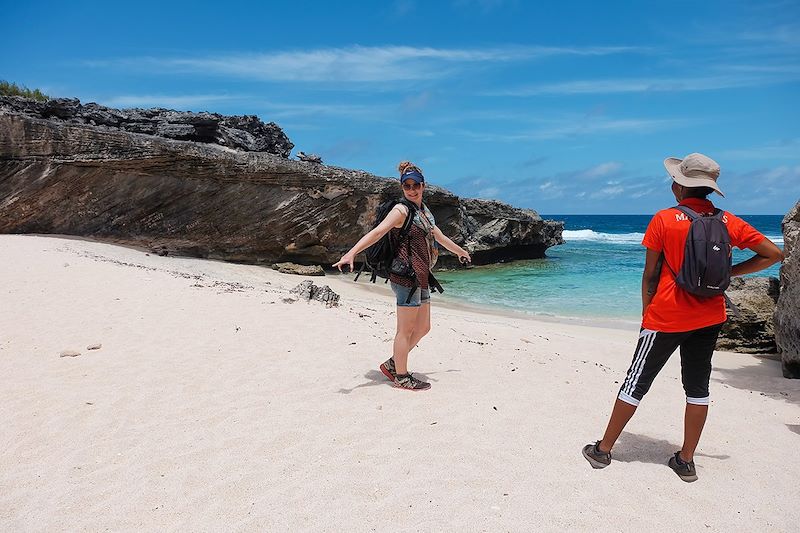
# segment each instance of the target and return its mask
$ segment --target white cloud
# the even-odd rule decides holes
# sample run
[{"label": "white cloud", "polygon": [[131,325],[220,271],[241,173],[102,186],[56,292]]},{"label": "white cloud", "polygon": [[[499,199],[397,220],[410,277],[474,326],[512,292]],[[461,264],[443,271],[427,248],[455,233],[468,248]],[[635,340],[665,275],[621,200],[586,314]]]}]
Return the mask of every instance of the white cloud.
[{"label": "white cloud", "polygon": [[[760,73],[757,69],[749,69],[748,73],[700,77],[674,78],[644,78],[580,80],[555,83],[532,85],[484,93],[489,96],[514,96],[523,97],[545,95],[617,94],[624,93],[705,91],[748,87],[765,86],[800,80],[800,71],[789,69],[778,70],[778,66],[770,69],[765,67]],[[747,68],[740,66],[743,71]]]},{"label": "white cloud", "polygon": [[784,165],[757,173],[762,184],[773,185],[777,185],[785,183],[797,184],[800,180],[800,166],[786,166]]},{"label": "white cloud", "polygon": [[794,138],[781,141],[775,141],[758,146],[726,150],[720,153],[721,158],[733,160],[764,159],[787,159],[796,160],[800,159],[800,138]]},{"label": "white cloud", "polygon": [[500,192],[500,189],[496,187],[491,187],[478,191],[478,198],[485,199],[495,199]]},{"label": "white cloud", "polygon": [[471,10],[478,9],[484,13],[486,13],[497,9],[511,5],[517,5],[517,0],[454,0],[453,5],[457,8],[463,8]]},{"label": "white cloud", "polygon": [[[617,162],[604,162],[588,169],[581,174],[581,177],[592,179],[590,178],[604,177],[618,172],[622,168],[622,164]],[[612,184],[617,182],[608,182]]]},{"label": "white cloud", "polygon": [[559,122],[555,122],[537,129],[506,133],[496,133],[478,132],[467,130],[459,130],[455,132],[480,141],[493,142],[512,142],[550,140],[582,135],[606,133],[633,132],[645,133],[662,129],[667,129],[682,126],[687,122],[683,119],[601,119],[593,117],[583,117],[579,118],[567,118]]},{"label": "white cloud", "polygon": [[87,65],[97,67],[122,67],[173,73],[188,73],[231,76],[258,80],[296,82],[374,82],[424,80],[447,76],[455,66],[480,63],[485,64],[526,61],[556,56],[597,56],[640,51],[642,48],[619,46],[554,47],[538,46],[508,46],[488,48],[445,48],[398,46],[379,46],[375,47],[354,46],[342,48],[328,48],[253,54],[235,54],[198,57],[158,57],[124,58],[113,61],[87,61]]},{"label": "white cloud", "polygon": [[386,115],[390,111],[388,107],[376,105],[312,103],[291,103],[251,100],[248,104],[248,108],[258,110],[263,109],[265,114],[275,118],[305,116],[315,117],[320,116],[342,116],[350,118],[369,118],[373,120]]},{"label": "white cloud", "polygon": [[163,107],[182,110],[203,108],[220,102],[234,100],[239,97],[228,95],[120,95],[107,98],[103,98],[97,99],[98,103],[111,107],[125,108],[136,107]]}]

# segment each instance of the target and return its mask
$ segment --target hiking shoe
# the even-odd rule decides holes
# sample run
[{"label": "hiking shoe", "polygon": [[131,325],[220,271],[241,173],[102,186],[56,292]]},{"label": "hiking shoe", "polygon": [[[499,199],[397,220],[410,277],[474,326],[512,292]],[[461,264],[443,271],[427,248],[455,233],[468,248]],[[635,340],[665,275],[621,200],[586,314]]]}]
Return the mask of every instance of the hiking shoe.
[{"label": "hiking shoe", "polygon": [[394,382],[396,378],[396,369],[395,364],[393,358],[389,358],[388,360],[383,363],[379,366],[380,371],[391,381]]},{"label": "hiking shoe", "polygon": [[668,460],[668,465],[684,482],[692,482],[698,479],[696,472],[695,466],[693,461],[685,462],[679,457],[680,451],[678,451]]},{"label": "hiking shoe", "polygon": [[604,453],[599,450],[598,446],[601,441],[596,441],[596,444],[588,444],[582,448],[582,453],[583,455],[593,468],[598,469],[604,468],[610,465],[611,461],[611,453]]},{"label": "hiking shoe", "polygon": [[420,380],[409,373],[410,374],[401,375],[397,374],[394,380],[394,387],[415,391],[427,390],[431,387],[430,383]]}]

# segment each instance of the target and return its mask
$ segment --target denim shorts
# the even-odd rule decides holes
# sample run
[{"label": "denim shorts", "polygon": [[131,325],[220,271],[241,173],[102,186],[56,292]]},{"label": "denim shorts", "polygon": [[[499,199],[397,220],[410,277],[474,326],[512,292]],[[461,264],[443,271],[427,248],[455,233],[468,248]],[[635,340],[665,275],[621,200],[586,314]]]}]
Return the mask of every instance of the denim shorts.
[{"label": "denim shorts", "polygon": [[407,287],[391,282],[391,287],[396,297],[397,306],[406,307],[418,307],[423,304],[430,304],[430,291],[426,288],[417,288],[411,296],[411,297],[407,304],[406,302],[411,291],[411,287]]}]

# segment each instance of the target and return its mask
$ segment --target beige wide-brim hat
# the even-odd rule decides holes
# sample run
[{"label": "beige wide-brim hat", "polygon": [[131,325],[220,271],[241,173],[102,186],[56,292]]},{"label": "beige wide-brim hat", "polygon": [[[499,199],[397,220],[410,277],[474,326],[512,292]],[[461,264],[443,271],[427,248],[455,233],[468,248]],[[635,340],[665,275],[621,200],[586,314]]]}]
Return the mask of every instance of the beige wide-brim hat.
[{"label": "beige wide-brim hat", "polygon": [[724,193],[721,191],[716,182],[720,173],[720,167],[714,160],[700,153],[692,153],[681,159],[670,157],[664,160],[664,165],[666,169],[675,182],[685,187],[710,187],[719,194],[724,197]]}]

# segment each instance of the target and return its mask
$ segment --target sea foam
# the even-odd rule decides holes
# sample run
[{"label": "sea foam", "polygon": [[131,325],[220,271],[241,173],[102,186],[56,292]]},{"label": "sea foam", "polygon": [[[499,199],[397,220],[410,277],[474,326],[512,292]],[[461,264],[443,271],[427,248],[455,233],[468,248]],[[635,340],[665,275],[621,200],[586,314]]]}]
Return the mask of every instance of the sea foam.
[{"label": "sea foam", "polygon": [[562,234],[564,240],[568,242],[573,241],[588,241],[605,242],[615,244],[640,244],[644,236],[644,233],[624,233],[618,234],[598,232],[590,229],[584,229],[580,230],[564,230]]},{"label": "sea foam", "polygon": [[[583,229],[579,230],[563,230],[562,235],[566,242],[585,241],[604,242],[614,244],[640,244],[644,236],[644,233],[621,233],[621,234],[597,232],[590,229]],[[782,235],[767,235],[765,236],[778,246],[784,246],[784,240]]]}]

